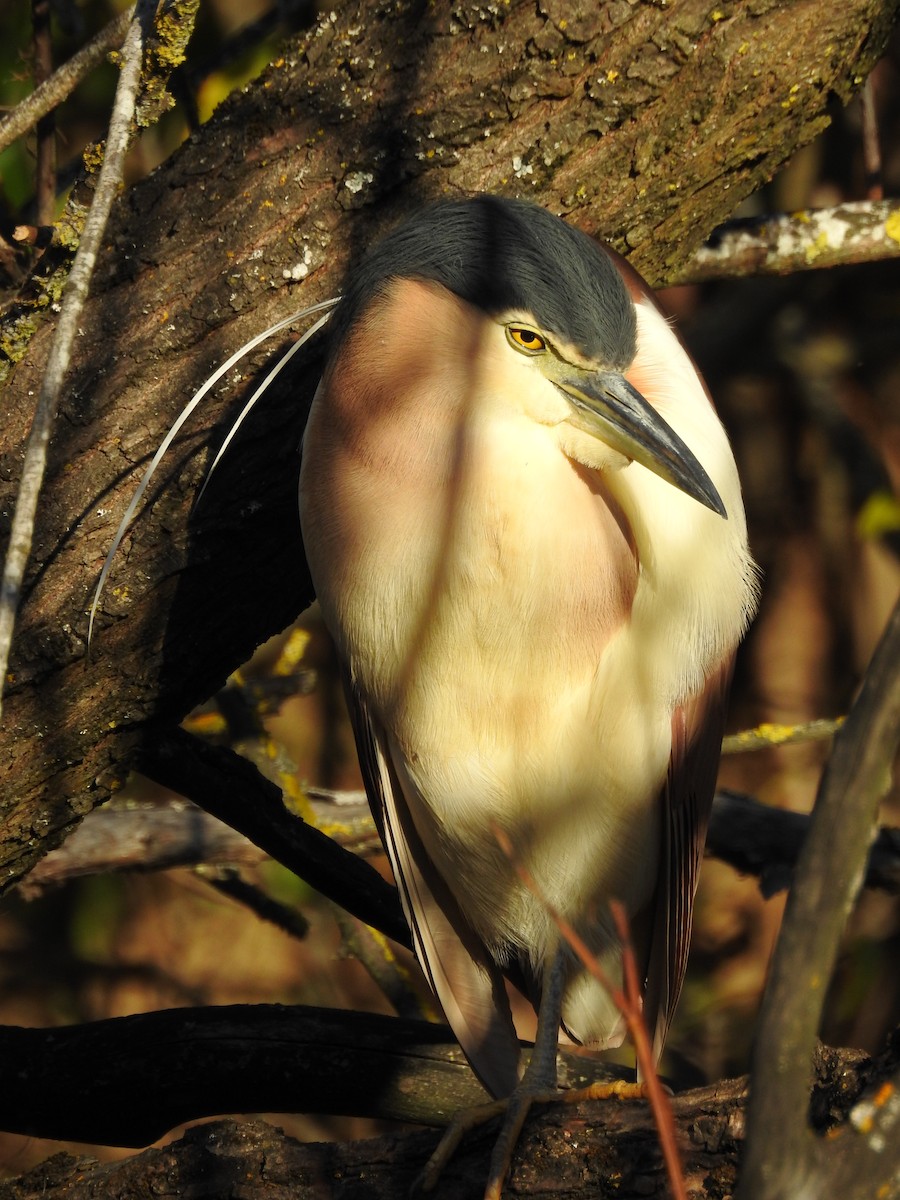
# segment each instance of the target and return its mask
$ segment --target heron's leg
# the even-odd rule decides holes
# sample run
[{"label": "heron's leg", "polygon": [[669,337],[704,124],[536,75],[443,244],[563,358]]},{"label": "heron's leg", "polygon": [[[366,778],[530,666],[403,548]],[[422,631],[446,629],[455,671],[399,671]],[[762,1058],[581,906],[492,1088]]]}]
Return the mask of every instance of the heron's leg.
[{"label": "heron's leg", "polygon": [[465,1109],[455,1115],[416,1183],[414,1190],[428,1191],[433,1188],[466,1132],[504,1112],[504,1120],[492,1154],[484,1200],[499,1200],[502,1186],[508,1172],[513,1152],[529,1109],[533,1103],[551,1101],[557,1097],[557,1053],[562,1001],[566,975],[564,950],[557,946],[549,960],[549,965],[544,975],[534,1048],[528,1065],[521,1080],[508,1098]]},{"label": "heron's leg", "polygon": [[557,1092],[557,1054],[561,1016],[562,998],[566,980],[566,967],[563,947],[558,945],[544,975],[534,1047],[530,1060],[521,1080],[508,1099],[504,1120],[492,1154],[484,1200],[499,1200],[503,1184],[510,1168],[512,1157],[525,1120],[533,1103],[555,1099]]}]

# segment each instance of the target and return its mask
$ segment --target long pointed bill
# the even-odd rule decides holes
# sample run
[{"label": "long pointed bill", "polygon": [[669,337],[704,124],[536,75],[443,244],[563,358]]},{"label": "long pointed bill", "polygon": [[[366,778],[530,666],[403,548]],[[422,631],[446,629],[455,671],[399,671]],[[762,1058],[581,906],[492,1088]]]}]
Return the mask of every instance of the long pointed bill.
[{"label": "long pointed bill", "polygon": [[630,459],[639,463],[725,519],[727,512],[719,494],[709,476],[686,444],[633,386],[620,373],[612,371],[575,373],[566,371],[553,380],[572,402],[574,410],[572,422],[588,434],[598,438]]}]

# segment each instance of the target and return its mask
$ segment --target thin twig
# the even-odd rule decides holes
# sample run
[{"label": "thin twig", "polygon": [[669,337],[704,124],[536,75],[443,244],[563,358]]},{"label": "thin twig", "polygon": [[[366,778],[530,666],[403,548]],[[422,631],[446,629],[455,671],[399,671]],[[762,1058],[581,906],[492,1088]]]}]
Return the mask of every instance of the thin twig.
[{"label": "thin twig", "polygon": [[110,22],[86,45],[27,97],[19,102],[8,116],[0,121],[0,152],[34,126],[46,114],[63,102],[80,82],[104,60],[109,51],[120,47],[135,12],[136,4]]},{"label": "thin twig", "polygon": [[309,922],[301,912],[276,901],[258,887],[246,881],[235,868],[223,866],[213,868],[202,866],[196,869],[195,874],[217,891],[247,908],[259,918],[273,925],[295,939],[304,940],[309,932]]},{"label": "thin twig", "polygon": [[[641,987],[636,956],[632,941],[627,913],[624,906],[618,900],[611,900],[610,906],[622,948],[624,977],[628,1007],[633,1016],[629,1026],[642,1076],[649,1094],[649,1101],[654,1117],[672,1191],[675,1200],[688,1200],[681,1156],[677,1143],[674,1117],[668,1094],[662,1086],[656,1069],[650,1037],[643,1015]],[[579,954],[582,962],[593,973],[592,963],[597,966],[596,956],[589,954],[590,962]]]},{"label": "thin twig", "polygon": [[[52,223],[55,213],[56,185],[56,122],[52,111],[42,115],[37,124],[35,203],[37,225],[48,225]],[[50,0],[32,0],[33,60],[33,74],[36,87],[41,87],[52,75],[53,68],[50,23]]]},{"label": "thin twig", "polygon": [[834,719],[823,718],[801,723],[787,724],[765,723],[723,738],[722,747],[722,754],[732,754],[784,746],[798,743],[825,740],[834,736],[846,719],[842,716]]},{"label": "thin twig", "polygon": [[123,48],[122,62],[103,163],[98,174],[95,194],[64,291],[59,317],[27,445],[0,593],[0,717],[2,713],[2,696],[22,581],[31,548],[37,505],[46,465],[47,450],[62,386],[111,206],[122,180],[125,152],[130,140],[132,118],[140,81],[143,45],[142,16],[150,17],[152,0],[141,0],[140,10],[130,25]]},{"label": "thin twig", "polygon": [[863,153],[867,196],[869,200],[878,201],[883,199],[883,184],[882,161],[878,131],[878,124],[873,79],[870,75],[866,80],[861,93]]},{"label": "thin twig", "polygon": [[340,931],[343,951],[347,957],[352,957],[362,966],[401,1018],[420,1019],[426,1014],[431,1020],[436,1015],[431,1012],[423,1013],[423,1003],[415,994],[408,972],[401,966],[384,936],[344,910],[339,905],[329,902],[329,907]]}]

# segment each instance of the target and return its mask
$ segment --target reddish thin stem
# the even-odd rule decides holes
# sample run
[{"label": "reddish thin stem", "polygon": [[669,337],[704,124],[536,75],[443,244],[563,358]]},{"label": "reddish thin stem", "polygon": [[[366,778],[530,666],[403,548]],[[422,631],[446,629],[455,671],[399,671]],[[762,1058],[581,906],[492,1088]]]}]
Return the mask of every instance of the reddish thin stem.
[{"label": "reddish thin stem", "polygon": [[613,984],[580,936],[546,899],[535,879],[519,860],[509,835],[494,822],[492,829],[500,847],[522,882],[545,907],[565,940],[585,967],[607,991],[624,1018],[635,1049],[637,1061],[646,1084],[648,1096],[674,1200],[688,1200],[671,1105],[657,1074],[650,1040],[642,1014],[641,990],[637,965],[626,912],[623,905],[614,899],[610,906],[622,946],[624,991]]},{"label": "reddish thin stem", "polygon": [[[659,1140],[674,1197],[678,1200],[688,1200],[680,1152],[677,1144],[675,1124],[669,1096],[659,1080],[648,1031],[642,1015],[641,990],[636,959],[626,910],[618,900],[611,900],[610,905],[623,951],[623,972],[630,1005],[635,1015],[629,1027],[634,1044],[637,1059],[649,1093],[649,1100],[657,1128]],[[583,957],[582,962],[591,969]]]}]

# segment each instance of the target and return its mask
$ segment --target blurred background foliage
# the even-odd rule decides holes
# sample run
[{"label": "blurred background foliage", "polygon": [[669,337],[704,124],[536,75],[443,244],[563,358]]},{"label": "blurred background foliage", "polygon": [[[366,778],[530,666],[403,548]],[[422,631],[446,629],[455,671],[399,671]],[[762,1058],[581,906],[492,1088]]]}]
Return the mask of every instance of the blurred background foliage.
[{"label": "blurred background foliage", "polygon": [[[288,0],[275,6],[268,0],[211,0],[200,5],[188,60],[172,79],[176,106],[135,142],[130,155],[128,179],[141,178],[171,154],[192,129],[206,120],[225,96],[253,79],[274,56],[287,33],[312,23],[316,7],[308,0]],[[60,202],[80,165],[83,147],[104,137],[119,72],[107,61],[89,75],[56,111]],[[0,43],[0,112],[10,109],[33,89],[32,9],[37,0],[4,0],[2,23],[4,37]],[[60,65],[129,5],[122,0],[50,1],[54,65]],[[0,180],[2,184],[2,220],[19,222],[33,217],[35,182],[33,139],[26,138],[0,153]]]},{"label": "blurred background foliage", "polygon": [[[896,262],[670,289],[663,295],[711,388],[734,443],[743,480],[754,551],[763,573],[762,610],[738,657],[729,726],[732,731],[765,721],[790,724],[845,712],[900,586],[900,266]],[[336,921],[331,906],[273,863],[242,864],[241,877],[310,919],[309,933],[301,940],[268,923],[189,869],[92,877],[52,888],[29,900],[13,894],[0,906],[0,1022],[33,1026],[62,1024],[177,1005],[271,1001],[394,1011],[362,966],[345,952],[349,926]],[[754,1019],[784,899],[763,900],[755,881],[707,859],[702,877],[690,973],[664,1067],[679,1085],[746,1071]],[[330,644],[313,611],[302,616],[303,656],[296,689],[246,708],[242,720],[226,696],[192,718],[195,730],[239,746],[263,761],[300,805],[305,785],[357,790],[361,785]],[[204,0],[186,63],[173,78],[177,107],[136,142],[129,161],[131,180],[150,172],[232,89],[244,85],[276,54],[284,36],[315,18],[314,0],[275,8],[265,0]],[[826,1040],[876,1051],[900,1017],[898,904],[894,897],[867,891],[848,930],[823,1029]],[[867,197],[859,101],[846,110],[835,107],[831,127],[741,212],[795,211]],[[809,812],[829,749],[827,740],[724,758],[720,782],[775,806]],[[83,147],[104,136],[116,75],[108,63],[91,74],[56,113],[59,194],[78,172]],[[4,0],[0,46],[0,105],[8,109],[33,87],[30,0]],[[884,190],[891,196],[900,191],[900,44],[897,37],[871,82],[883,157]],[[34,221],[34,138],[26,137],[0,155],[0,234]],[[55,0],[52,22],[53,60],[59,65],[122,8],[109,2]],[[295,1137],[358,1137],[375,1129],[371,1122],[311,1117],[277,1118]],[[260,650],[242,674],[246,683],[283,675],[297,644],[288,631]],[[17,1175],[55,1149],[56,1144],[0,1134],[0,1171]],[[160,803],[167,799],[145,781],[134,780],[123,802]],[[409,968],[412,1005],[429,1010],[423,987]],[[882,813],[885,823],[898,823],[896,790]],[[22,272],[31,252],[17,252]],[[99,1148],[99,1157],[126,1153]]]}]

